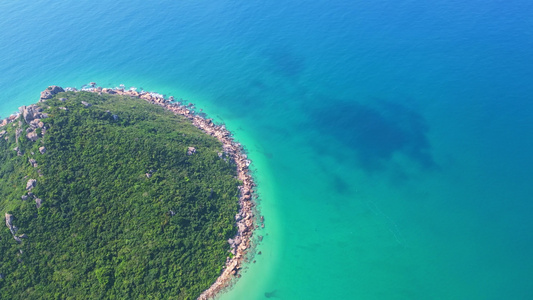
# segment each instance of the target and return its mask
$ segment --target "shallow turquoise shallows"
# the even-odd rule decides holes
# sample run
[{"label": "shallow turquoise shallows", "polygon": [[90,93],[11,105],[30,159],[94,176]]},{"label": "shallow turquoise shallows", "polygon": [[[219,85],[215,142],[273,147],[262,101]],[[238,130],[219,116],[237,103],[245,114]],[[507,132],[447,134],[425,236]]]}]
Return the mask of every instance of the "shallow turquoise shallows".
[{"label": "shallow turquoise shallows", "polygon": [[107,88],[121,84],[189,100],[215,120],[224,123],[246,147],[253,162],[265,227],[256,234],[265,237],[257,247],[256,263],[249,263],[241,279],[220,299],[533,299],[533,154],[533,4],[529,1],[422,1],[338,1],[228,1],[224,0],[146,1],[33,1],[26,3],[8,0],[0,2],[0,116],[6,117],[20,106],[37,101],[40,91],[51,85],[80,87],[92,81]]}]

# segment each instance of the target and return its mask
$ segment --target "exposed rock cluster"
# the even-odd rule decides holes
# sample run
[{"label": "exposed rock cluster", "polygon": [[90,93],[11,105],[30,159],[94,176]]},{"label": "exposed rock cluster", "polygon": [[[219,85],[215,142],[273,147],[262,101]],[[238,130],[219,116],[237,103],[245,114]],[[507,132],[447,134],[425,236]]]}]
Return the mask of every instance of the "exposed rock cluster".
[{"label": "exposed rock cluster", "polygon": [[49,86],[47,89],[42,92],[41,91],[40,102],[43,102],[51,98],[55,95],[61,92],[62,92],[66,91],[62,88],[58,86]]},{"label": "exposed rock cluster", "polygon": [[[46,118],[47,114],[46,113],[42,113],[43,109],[34,104],[33,104],[29,106],[23,106],[19,107],[19,110],[22,116],[22,119],[28,124],[32,125],[31,122],[35,120],[36,120],[37,124],[42,118]],[[37,127],[34,122],[33,126]]]},{"label": "exposed rock cluster", "polygon": [[[20,149],[19,144],[19,139],[23,134],[23,122],[29,125],[26,129],[26,138],[32,141],[36,141],[40,138],[40,134],[37,133],[37,129],[41,129],[41,134],[44,134],[46,130],[45,126],[41,119],[47,118],[48,114],[44,113],[42,108],[34,104],[35,105],[23,106],[19,107],[19,113],[0,121],[0,128],[11,123],[18,128],[15,129],[15,142],[17,145],[13,150],[17,152],[17,155],[22,156],[23,154]],[[42,200],[36,197],[31,191],[36,185],[37,180],[33,179],[29,179],[26,184],[27,194],[21,196],[21,200],[25,201],[31,198],[35,199],[37,209],[42,205]],[[13,223],[14,218],[12,214],[5,213],[5,219],[6,225],[9,229],[14,239],[20,243],[22,238],[27,238],[26,234],[16,235],[18,229]],[[41,100],[50,98],[59,92],[64,91],[61,87],[51,87],[41,93]],[[32,167],[37,168],[38,164],[36,160],[30,157],[28,161]],[[39,148],[40,153],[44,154],[46,150],[44,146]],[[0,138],[4,136],[7,132],[5,129],[0,132]],[[9,136],[5,136],[6,141]],[[14,122],[19,119],[18,123]],[[33,151],[30,155],[34,155]],[[37,171],[40,175],[40,170]]]},{"label": "exposed rock cluster", "polygon": [[[39,139],[39,135],[36,130],[39,128],[42,129],[42,132],[45,132],[46,129],[41,119],[49,117],[48,115],[42,112],[43,110],[42,108],[36,105],[31,105],[29,106],[23,106],[19,107],[20,115],[25,122],[30,125],[26,131],[26,138],[30,140],[35,142]],[[17,131],[16,139],[18,143],[18,138],[21,132]]]},{"label": "exposed rock cluster", "polygon": [[5,221],[6,225],[10,231],[14,239],[18,242],[22,242],[21,238],[27,238],[27,235],[25,234],[20,235],[16,235],[18,228],[13,224],[14,218],[12,214],[5,213]]},{"label": "exposed rock cluster", "polygon": [[19,116],[19,114],[12,114],[7,118],[3,120],[0,121],[0,127],[2,127],[6,125],[15,121]]}]

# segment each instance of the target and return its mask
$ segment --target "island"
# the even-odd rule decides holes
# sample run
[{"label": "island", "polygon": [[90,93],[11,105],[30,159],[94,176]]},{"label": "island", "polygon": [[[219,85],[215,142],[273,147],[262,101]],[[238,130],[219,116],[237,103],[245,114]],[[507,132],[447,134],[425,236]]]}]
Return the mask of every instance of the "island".
[{"label": "island", "polygon": [[251,253],[253,231],[264,219],[256,217],[254,201],[254,182],[249,170],[250,160],[225,126],[216,124],[204,114],[195,113],[193,103],[186,104],[156,93],[122,88],[101,88],[92,83],[80,89],[51,86],[42,92],[38,103],[20,107],[20,112],[0,121],[0,213],[6,220],[0,231],[0,296],[11,299],[160,299],[210,299],[229,286],[239,277],[244,262]]}]

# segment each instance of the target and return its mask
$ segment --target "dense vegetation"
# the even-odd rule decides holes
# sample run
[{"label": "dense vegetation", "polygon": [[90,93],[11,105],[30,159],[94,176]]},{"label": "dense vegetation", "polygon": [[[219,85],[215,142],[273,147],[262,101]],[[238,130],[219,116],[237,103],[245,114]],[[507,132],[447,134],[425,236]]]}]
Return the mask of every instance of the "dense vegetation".
[{"label": "dense vegetation", "polygon": [[[13,224],[19,228],[17,235],[27,235],[17,242],[4,222],[0,223],[0,298],[8,299],[194,299],[215,281],[229,253],[227,239],[235,234],[234,217],[238,208],[238,185],[234,165],[218,155],[223,149],[218,141],[195,128],[185,119],[139,99],[82,92],[65,92],[39,104],[50,117],[41,120],[47,128],[44,137],[34,143],[26,138],[27,125],[22,118],[0,129],[8,131],[0,139],[0,221],[8,211],[14,218]],[[38,180],[27,200],[20,199],[24,195],[29,195],[25,185],[30,178]],[[16,142],[15,134],[18,127],[24,130]],[[188,156],[187,151],[192,145],[197,152]],[[42,206],[37,209],[35,198],[42,199]],[[29,159],[36,159],[37,167],[30,166]],[[43,146],[47,149],[43,155],[38,150]],[[82,100],[93,105],[86,107]],[[20,153],[12,149],[18,146]]]}]

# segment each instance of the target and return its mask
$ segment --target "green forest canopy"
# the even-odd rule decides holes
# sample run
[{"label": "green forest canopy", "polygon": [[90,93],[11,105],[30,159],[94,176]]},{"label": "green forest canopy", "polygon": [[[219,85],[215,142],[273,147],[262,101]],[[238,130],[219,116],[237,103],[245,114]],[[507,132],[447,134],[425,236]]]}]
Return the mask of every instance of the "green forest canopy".
[{"label": "green forest canopy", "polygon": [[[43,137],[34,142],[25,137],[29,126],[22,116],[13,123],[0,128],[6,131],[0,139],[0,212],[3,219],[5,213],[11,214],[21,241],[17,242],[7,225],[0,224],[0,296],[5,299],[161,299],[195,299],[215,281],[229,254],[227,239],[235,234],[234,217],[238,210],[238,182],[234,164],[223,156],[221,143],[192,126],[188,120],[140,99],[113,95],[102,95],[86,92],[66,92],[38,105],[49,118],[42,118],[45,130],[37,126],[35,133]],[[26,190],[28,179],[36,179],[36,186],[30,191]],[[188,147],[195,147],[196,153],[188,155]],[[43,206],[37,208],[38,198]],[[20,135],[17,142],[17,129]]]}]

